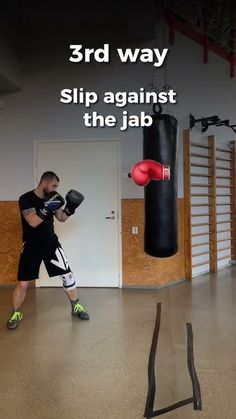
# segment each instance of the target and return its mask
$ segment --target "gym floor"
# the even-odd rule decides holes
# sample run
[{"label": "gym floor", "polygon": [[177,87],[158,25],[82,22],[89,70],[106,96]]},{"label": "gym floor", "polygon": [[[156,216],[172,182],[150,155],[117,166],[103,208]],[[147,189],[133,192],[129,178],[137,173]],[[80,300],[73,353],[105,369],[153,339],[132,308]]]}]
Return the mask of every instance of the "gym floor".
[{"label": "gym floor", "polygon": [[91,320],[86,322],[71,318],[69,303],[62,289],[52,288],[30,289],[23,307],[24,319],[16,331],[8,331],[4,326],[9,314],[12,289],[4,288],[0,290],[1,319],[0,330],[1,349],[0,400],[0,419],[40,419],[44,418],[51,419],[142,419],[144,410],[147,390],[147,365],[155,318],[157,301],[162,303],[161,325],[156,360],[157,390],[155,404],[155,410],[192,396],[192,392],[186,359],[186,322],[193,322],[195,365],[201,386],[203,409],[201,413],[193,411],[191,404],[164,415],[165,419],[190,419],[194,418],[219,419],[235,419],[236,403],[236,266],[219,271],[216,275],[206,275],[194,278],[192,282],[183,282],[177,285],[159,290],[107,289],[80,289],[80,299],[90,312]]}]

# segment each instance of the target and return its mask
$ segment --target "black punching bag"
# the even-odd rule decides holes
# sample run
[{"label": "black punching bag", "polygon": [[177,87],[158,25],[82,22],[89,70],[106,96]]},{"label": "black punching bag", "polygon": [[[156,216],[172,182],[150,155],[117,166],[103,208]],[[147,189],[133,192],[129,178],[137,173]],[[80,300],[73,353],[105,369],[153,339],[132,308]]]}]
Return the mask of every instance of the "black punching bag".
[{"label": "black punching bag", "polygon": [[177,120],[173,117],[167,114],[163,114],[154,111],[153,120],[153,124],[149,127],[144,127],[143,154],[143,159],[151,159],[165,165],[170,165],[170,179],[166,180],[156,181],[152,180],[145,188],[144,194],[145,202],[145,252],[150,255],[156,257],[168,257],[174,255],[178,249],[178,230],[177,207],[177,163],[176,159],[177,153]]}]

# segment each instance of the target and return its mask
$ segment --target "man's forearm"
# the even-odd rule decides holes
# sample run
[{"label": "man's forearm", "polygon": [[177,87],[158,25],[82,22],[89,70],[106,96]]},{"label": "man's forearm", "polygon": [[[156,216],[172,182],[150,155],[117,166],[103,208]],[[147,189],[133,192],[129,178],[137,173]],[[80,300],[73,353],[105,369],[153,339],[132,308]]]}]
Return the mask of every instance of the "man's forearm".
[{"label": "man's forearm", "polygon": [[57,214],[56,218],[59,220],[57,221],[64,222],[69,218],[66,214],[62,209],[58,209],[60,210],[57,210]]},{"label": "man's forearm", "polygon": [[31,227],[35,228],[43,222],[43,221],[36,213],[34,208],[30,208],[26,210],[21,211],[25,219]]}]

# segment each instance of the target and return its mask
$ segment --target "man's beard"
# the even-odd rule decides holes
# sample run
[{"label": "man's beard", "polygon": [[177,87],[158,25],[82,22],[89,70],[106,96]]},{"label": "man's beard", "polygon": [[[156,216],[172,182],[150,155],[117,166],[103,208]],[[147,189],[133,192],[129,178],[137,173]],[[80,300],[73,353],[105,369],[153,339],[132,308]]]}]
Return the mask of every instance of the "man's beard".
[{"label": "man's beard", "polygon": [[51,195],[51,191],[50,193],[47,188],[44,188],[43,191],[44,195],[46,198],[50,196]]}]

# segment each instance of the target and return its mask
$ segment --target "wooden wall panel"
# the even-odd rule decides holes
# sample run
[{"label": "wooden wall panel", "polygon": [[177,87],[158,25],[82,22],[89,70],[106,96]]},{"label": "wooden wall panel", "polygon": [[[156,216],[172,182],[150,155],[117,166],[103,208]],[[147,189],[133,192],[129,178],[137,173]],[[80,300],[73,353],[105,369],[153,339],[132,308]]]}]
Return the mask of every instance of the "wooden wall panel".
[{"label": "wooden wall panel", "polygon": [[208,170],[209,178],[209,184],[211,185],[209,189],[210,196],[209,197],[209,201],[210,207],[208,207],[209,211],[209,236],[210,242],[209,246],[210,254],[209,252],[210,266],[210,272],[217,272],[217,214],[216,216],[217,210],[217,200],[216,196],[217,192],[216,185],[216,151],[215,136],[211,135],[212,136],[208,136],[208,145],[210,148],[208,153],[210,157],[208,160],[208,163],[210,166]]},{"label": "wooden wall panel", "polygon": [[[122,202],[122,249],[123,271],[123,285],[153,286],[163,285],[171,282],[185,278],[184,243],[184,199],[178,199],[178,217],[179,221],[178,225],[179,237],[179,249],[177,254],[168,258],[157,258],[147,255],[144,251],[144,203],[143,199],[124,199]],[[131,235],[131,226],[139,226],[139,235]]]},{"label": "wooden wall panel", "polygon": [[232,158],[231,167],[231,173],[230,171],[231,176],[230,183],[232,196],[231,197],[231,203],[230,210],[232,213],[232,220],[231,224],[232,232],[231,247],[232,245],[231,254],[231,259],[236,262],[236,142],[235,140],[230,142],[232,153],[231,151],[230,157]]},{"label": "wooden wall panel", "polygon": [[192,248],[191,225],[191,151],[190,134],[190,130],[186,129],[183,133],[183,142],[184,164],[184,212],[183,216],[185,228],[184,246],[185,258],[185,274],[188,279],[192,279]]},{"label": "wooden wall panel", "polygon": [[0,217],[1,221],[0,226],[0,235],[1,239],[0,250],[0,285],[14,284],[16,281],[17,269],[20,249],[21,247],[21,229],[20,216],[17,202],[10,201],[8,202],[0,202]]}]

